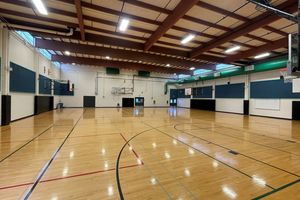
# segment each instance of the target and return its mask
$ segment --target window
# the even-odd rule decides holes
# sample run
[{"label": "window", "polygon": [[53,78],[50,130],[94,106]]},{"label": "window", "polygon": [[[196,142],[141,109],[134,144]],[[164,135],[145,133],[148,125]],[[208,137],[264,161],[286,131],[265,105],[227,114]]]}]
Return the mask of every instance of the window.
[{"label": "window", "polygon": [[179,74],[178,77],[180,79],[190,77],[190,75],[183,74]]},{"label": "window", "polygon": [[213,70],[203,69],[198,69],[194,71],[193,74],[194,75],[199,75],[208,73],[212,71]]},{"label": "window", "polygon": [[[21,31],[16,31],[16,33],[20,36],[29,44],[34,47],[35,45],[35,39],[29,32]],[[51,50],[47,51],[49,50],[43,49],[38,49],[41,54],[49,60],[51,61],[51,56],[55,53]],[[60,63],[58,62],[52,62],[55,66],[59,67],[60,65]]]},{"label": "window", "polygon": [[235,65],[225,64],[217,64],[216,67],[217,72],[219,70],[223,70],[224,69],[233,67]]},{"label": "window", "polygon": [[51,60],[51,55],[47,50],[43,49],[39,49],[39,52],[45,57],[49,60]]},{"label": "window", "polygon": [[33,46],[35,46],[35,39],[30,33],[22,31],[16,31],[17,33],[18,34],[28,43]]}]

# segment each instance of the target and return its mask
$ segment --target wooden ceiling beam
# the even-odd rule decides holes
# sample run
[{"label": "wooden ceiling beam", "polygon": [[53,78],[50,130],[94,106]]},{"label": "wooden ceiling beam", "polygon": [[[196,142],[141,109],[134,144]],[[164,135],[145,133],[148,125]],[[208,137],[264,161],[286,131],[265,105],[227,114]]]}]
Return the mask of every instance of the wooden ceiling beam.
[{"label": "wooden ceiling beam", "polygon": [[[198,48],[191,52],[191,57],[194,58],[209,50],[217,47],[236,38],[246,34],[260,27],[266,26],[266,25],[271,23],[281,18],[279,17],[281,16],[271,14],[268,12],[265,13],[260,15],[256,17],[250,21],[241,25],[237,27],[232,31],[224,34],[222,35],[218,38],[214,40],[213,40],[203,47]],[[278,6],[279,9],[283,9],[287,11],[288,12],[293,12],[297,11],[297,4],[296,0],[292,0],[283,3]]]},{"label": "wooden ceiling beam", "polygon": [[81,0],[74,0],[75,5],[76,7],[78,22],[80,30],[81,36],[81,40],[84,41],[85,41],[85,35],[84,24],[82,10],[81,4]]},{"label": "wooden ceiling beam", "polygon": [[225,62],[228,63],[234,62],[242,59],[252,57],[257,55],[263,53],[269,52],[275,50],[275,49],[284,48],[288,46],[288,41],[287,37],[280,39],[269,43],[264,45],[258,46],[257,48],[248,50],[231,56],[226,58],[225,57]]},{"label": "wooden ceiling beam", "polygon": [[[235,13],[215,6],[207,3],[205,2],[199,1],[196,5],[212,11],[231,17],[244,22],[250,21],[251,20],[246,17],[242,16]],[[147,9],[163,13],[168,15],[172,13],[172,11],[165,8],[163,8],[149,4],[140,1],[134,0],[125,0],[126,3]],[[212,23],[208,24],[207,23],[206,21],[197,21],[197,18],[196,18],[189,16],[188,17],[184,16],[184,19],[193,21],[197,23],[199,23],[203,22],[212,27],[227,31],[232,31],[227,28],[223,26],[217,27],[213,24]],[[284,36],[288,34],[284,32],[269,26],[265,26],[264,28],[268,30]],[[199,32],[195,32],[195,34],[204,36],[212,39],[215,38],[214,36],[207,34]],[[186,32],[191,32],[191,30],[188,30],[177,26],[173,26],[172,29],[173,29]],[[267,41],[259,40],[259,37],[256,37],[250,34],[247,34],[247,37],[258,40],[262,42],[266,42]]]},{"label": "wooden ceiling beam", "polygon": [[152,47],[154,43],[158,41],[160,37],[162,37],[175,23],[185,15],[185,13],[189,11],[198,1],[199,0],[181,0],[180,2],[175,8],[172,13],[173,14],[168,15],[168,16],[164,21],[157,29],[149,38],[145,44],[144,49],[145,50],[147,51],[148,50]]},{"label": "wooden ceiling beam", "polygon": [[78,57],[70,56],[66,56],[52,55],[51,61],[69,64],[73,63],[85,65],[90,65],[106,67],[111,67],[127,69],[132,70],[142,70],[155,72],[173,74],[173,73],[182,74],[191,74],[191,70],[186,70],[170,68],[162,67],[154,65],[143,64],[131,62],[127,62],[110,60],[105,60],[92,58]]},{"label": "wooden ceiling beam", "polygon": [[67,50],[74,53],[86,54],[90,55],[99,56],[106,57],[104,56],[109,56],[112,58],[133,60],[150,63],[165,64],[169,64],[174,67],[183,67],[188,70],[192,66],[200,68],[203,66],[203,68],[209,67],[203,63],[195,61],[191,61],[183,59],[170,57],[166,56],[151,54],[142,52],[127,50],[119,49],[115,49],[97,46],[88,45],[84,44],[79,44],[66,42],[52,41],[50,40],[36,39],[35,45],[39,48],[56,51],[63,51]]}]

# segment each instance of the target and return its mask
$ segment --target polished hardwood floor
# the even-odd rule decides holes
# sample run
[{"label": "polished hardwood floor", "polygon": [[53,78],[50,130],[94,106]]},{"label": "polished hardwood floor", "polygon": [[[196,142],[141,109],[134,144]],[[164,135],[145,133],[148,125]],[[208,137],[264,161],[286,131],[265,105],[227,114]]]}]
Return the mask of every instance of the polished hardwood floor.
[{"label": "polished hardwood floor", "polygon": [[237,115],[233,114],[174,108],[147,108],[123,109],[111,108],[81,109],[66,109],[49,112],[15,122],[8,126],[1,127],[0,150],[0,199],[47,199],[51,200],[72,199],[135,199],[139,200],[150,199],[255,199],[300,199],[300,122],[296,121]]}]

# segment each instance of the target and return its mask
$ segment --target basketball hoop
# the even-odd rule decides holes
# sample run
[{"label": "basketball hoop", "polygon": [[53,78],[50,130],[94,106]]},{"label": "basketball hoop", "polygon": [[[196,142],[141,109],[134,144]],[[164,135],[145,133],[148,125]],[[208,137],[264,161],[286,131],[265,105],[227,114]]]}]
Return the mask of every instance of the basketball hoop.
[{"label": "basketball hoop", "polygon": [[294,80],[293,79],[297,78],[297,76],[294,76],[290,75],[288,68],[283,68],[281,69],[280,70],[280,78],[284,80],[284,83],[290,83]]}]

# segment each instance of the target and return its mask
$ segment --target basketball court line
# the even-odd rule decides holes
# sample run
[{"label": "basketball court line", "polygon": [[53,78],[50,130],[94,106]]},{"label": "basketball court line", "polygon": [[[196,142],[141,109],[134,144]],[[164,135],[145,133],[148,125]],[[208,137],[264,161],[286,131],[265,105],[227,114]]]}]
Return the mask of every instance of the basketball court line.
[{"label": "basketball court line", "polygon": [[23,197],[24,200],[27,200],[30,196],[46,172],[51,164],[58,154],[65,143],[66,141],[69,137],[79,122],[82,118],[85,111],[84,109],[81,115],[77,121],[69,132],[69,133],[65,138],[61,144],[50,159],[44,166],[38,175],[38,176],[33,185],[26,191],[28,191]]},{"label": "basketball court line", "polygon": [[[291,175],[298,177],[300,177],[300,175],[294,174],[296,173],[290,172],[288,171],[272,165],[263,161],[257,159],[250,156],[244,154],[240,152],[238,152],[238,154],[253,160],[264,164],[274,168],[285,172],[290,174]],[[216,146],[218,146],[227,150],[231,151],[233,150],[229,148],[216,143],[210,141],[202,138],[198,136],[194,135],[193,134],[181,131],[181,133],[183,133],[191,136],[192,137],[208,142]]]},{"label": "basketball court line", "polygon": [[[67,176],[61,177],[53,178],[42,180],[41,179],[40,183],[44,183],[49,182],[62,180],[67,179],[78,177],[86,176],[95,174],[107,172],[116,170],[114,169],[116,168],[110,168],[110,169],[94,171],[81,173]],[[0,190],[10,189],[13,188],[25,186],[32,185],[35,183],[33,182],[27,182],[29,183],[24,183],[15,185],[7,186],[0,187]],[[140,166],[139,164],[134,164],[136,165],[131,165],[120,167],[120,169],[124,169],[129,168]]]},{"label": "basketball court line", "polygon": [[[272,149],[283,152],[297,156],[300,156],[300,154],[296,154],[291,152],[276,148],[272,147],[262,144],[254,142],[247,140],[234,136],[229,135],[227,134],[221,133],[218,131],[213,130],[215,131],[208,130],[211,132],[215,133],[229,137],[237,139],[243,141],[255,144],[261,146]],[[207,128],[203,128],[197,127],[199,128],[198,130],[205,129]],[[181,131],[183,130],[178,129],[175,127],[174,127],[176,130]],[[289,143],[291,143],[285,140],[282,141]],[[217,127],[220,128],[228,128],[226,127]],[[198,127],[196,125],[194,125],[194,126]],[[198,129],[193,129],[196,130]]]},{"label": "basketball court line", "polygon": [[[207,156],[208,157],[212,158],[212,159],[217,161],[230,168],[250,178],[250,179],[254,179],[251,176],[241,171],[240,170],[233,167],[222,161],[217,159],[210,155],[192,146],[187,143],[184,143],[186,142],[180,140],[177,138],[170,135],[169,134],[162,131],[157,128],[153,127],[154,131],[155,130],[156,130],[161,133],[171,138],[176,140],[184,145],[189,147]],[[271,186],[267,184],[264,185],[266,186],[273,190],[274,188]],[[149,125],[145,123],[147,125],[150,127],[152,127],[152,126]]]},{"label": "basketball court line", "polygon": [[42,135],[49,130],[55,125],[53,123],[51,126],[46,129],[36,136],[32,138],[24,144],[22,145],[18,148],[17,149],[10,153],[0,160],[0,164],[5,160],[16,153],[22,149],[30,143],[37,138]]},{"label": "basketball court line", "polygon": [[[244,131],[248,133],[249,133],[260,136],[274,139],[279,140],[287,141],[286,140],[286,139],[279,138],[265,135],[260,134],[252,131],[246,130],[245,130],[242,128],[241,128],[242,130],[237,129],[235,128],[224,126],[224,124],[220,123],[222,125],[219,125],[219,126],[230,129],[238,131]],[[203,121],[207,123],[210,123],[210,121],[202,119],[196,118],[195,119]],[[294,142],[299,143],[298,141],[294,141]],[[197,124],[201,124],[199,123],[194,123]],[[227,123],[226,125],[228,125]]]},{"label": "basketball court line", "polygon": [[[116,178],[119,194],[121,200],[124,200],[124,196],[121,185],[119,175],[119,168],[118,168],[120,157],[122,153],[124,148],[126,145],[131,146],[129,143],[130,141],[139,135],[148,131],[154,130],[153,129],[152,127],[151,129],[145,130],[135,135],[128,140],[122,135],[122,136],[126,143],[123,146],[119,153],[117,160],[116,174]],[[169,198],[170,199],[174,199],[171,196],[163,186],[157,178],[156,180],[158,184],[161,188],[167,195]],[[153,174],[149,168],[143,163],[143,166],[144,164],[146,170],[148,170],[149,174]],[[139,160],[142,162],[143,162],[140,158]],[[161,126],[159,127],[163,127],[165,126]]]},{"label": "basketball court line", "polygon": [[297,180],[292,182],[278,188],[274,190],[261,195],[252,199],[253,200],[259,200],[271,195],[272,194],[273,194],[280,191],[285,189],[291,186],[300,182],[300,179]]}]

